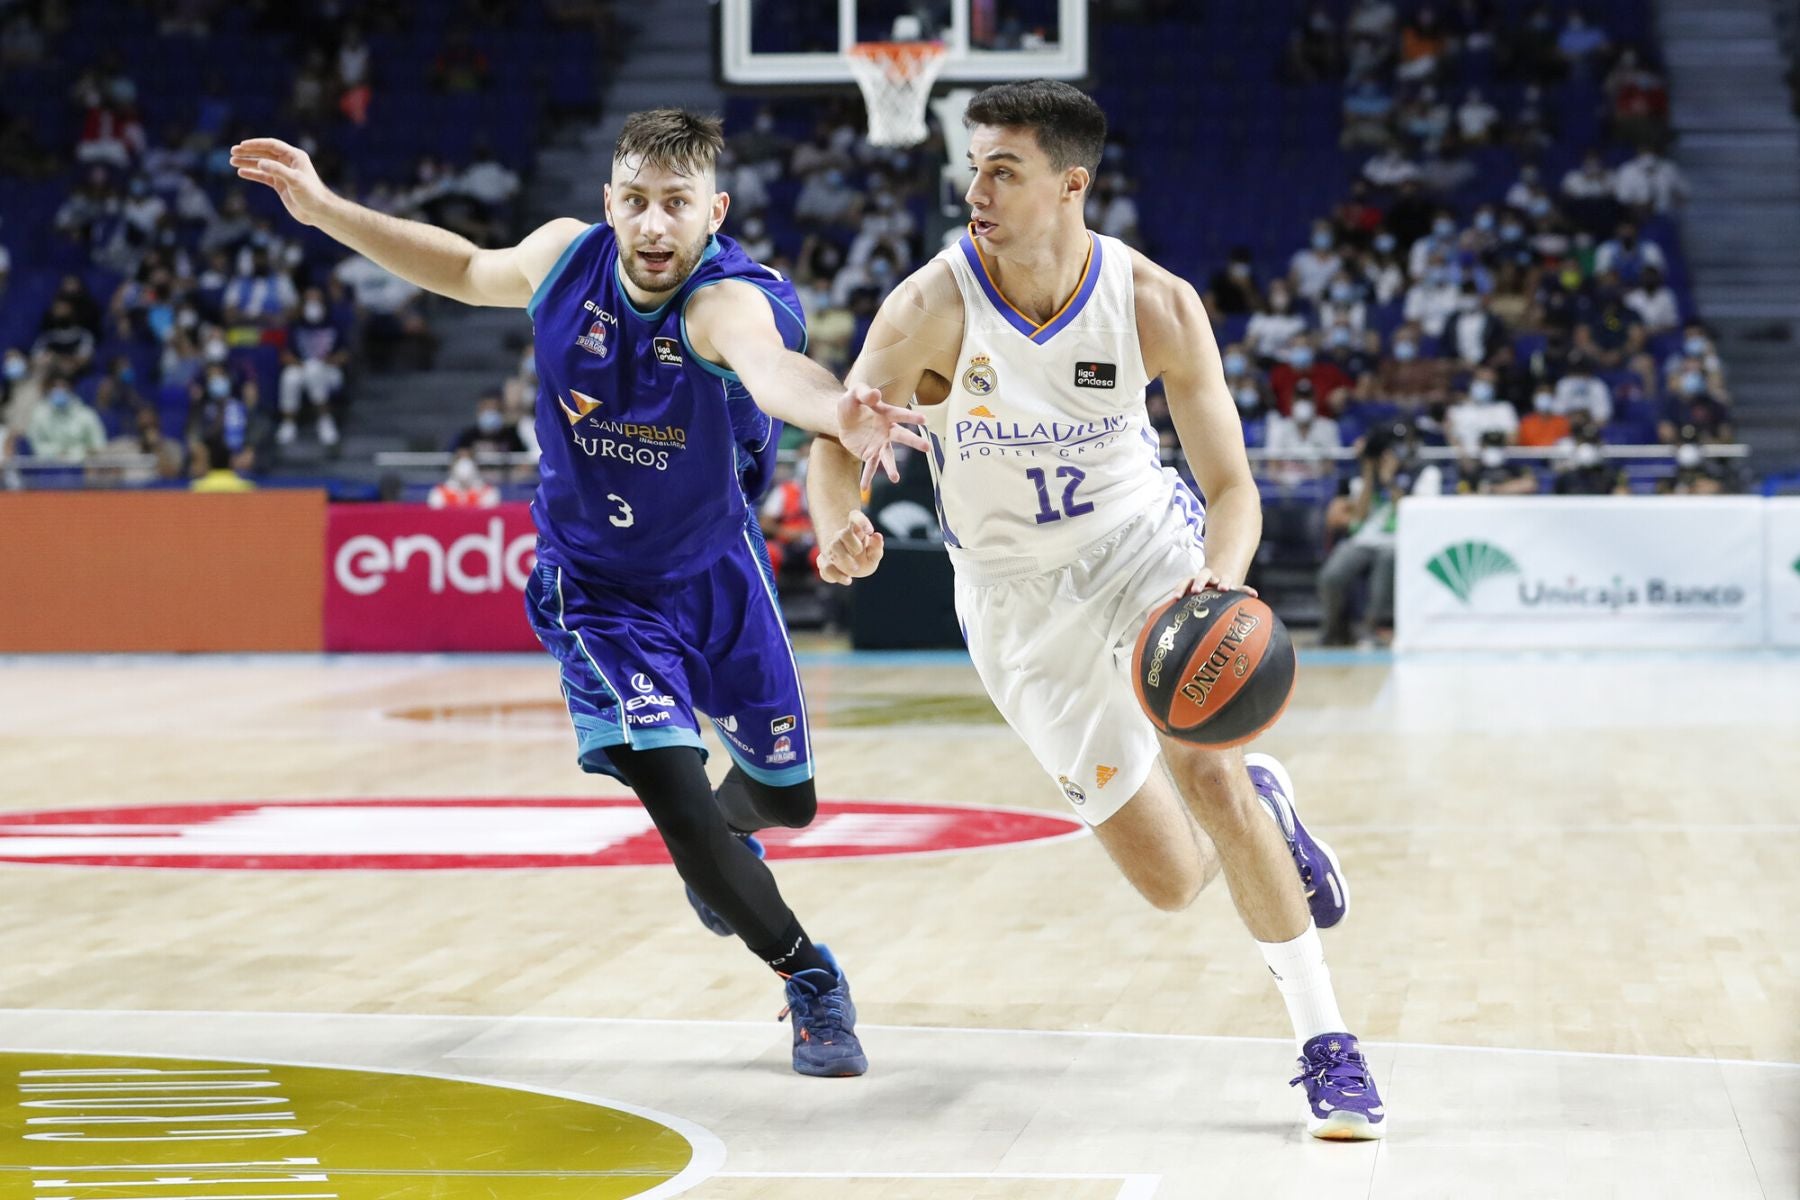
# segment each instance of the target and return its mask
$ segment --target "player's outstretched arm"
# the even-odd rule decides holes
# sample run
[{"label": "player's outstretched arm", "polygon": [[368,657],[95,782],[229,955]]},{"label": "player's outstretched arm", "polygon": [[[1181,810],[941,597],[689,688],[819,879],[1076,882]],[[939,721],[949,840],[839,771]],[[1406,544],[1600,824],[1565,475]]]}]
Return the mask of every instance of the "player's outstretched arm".
[{"label": "player's outstretched arm", "polygon": [[701,290],[685,309],[686,334],[696,354],[735,371],[759,407],[771,415],[796,426],[833,437],[864,464],[863,483],[869,482],[878,466],[894,481],[899,480],[892,447],[896,442],[923,450],[928,443],[908,426],[924,423],[921,415],[882,401],[880,392],[865,385],[843,386],[819,364],[785,347],[765,295],[752,284],[730,281]]},{"label": "player's outstretched arm", "polygon": [[[912,401],[921,391],[929,374],[945,380],[953,372],[961,341],[962,315],[960,296],[947,269],[933,262],[903,281],[883,302],[848,377],[850,384],[873,386],[883,395]],[[874,572],[882,556],[885,542],[863,510],[857,458],[826,436],[813,440],[808,478],[808,499],[820,550],[818,568],[825,583],[845,584]]]},{"label": "player's outstretched arm", "polygon": [[1261,500],[1245,451],[1242,426],[1225,377],[1210,321],[1194,287],[1139,254],[1134,254],[1134,281],[1140,343],[1149,376],[1162,378],[1171,417],[1206,505],[1206,575],[1190,582],[1191,591],[1209,587],[1242,588],[1260,538],[1262,522]]},{"label": "player's outstretched arm", "polygon": [[524,308],[565,248],[589,226],[574,219],[560,218],[547,223],[513,247],[485,250],[449,230],[380,213],[335,194],[323,183],[305,151],[274,138],[252,138],[231,147],[231,162],[240,178],[270,187],[295,219],[320,230],[388,270],[426,290],[473,305]]}]

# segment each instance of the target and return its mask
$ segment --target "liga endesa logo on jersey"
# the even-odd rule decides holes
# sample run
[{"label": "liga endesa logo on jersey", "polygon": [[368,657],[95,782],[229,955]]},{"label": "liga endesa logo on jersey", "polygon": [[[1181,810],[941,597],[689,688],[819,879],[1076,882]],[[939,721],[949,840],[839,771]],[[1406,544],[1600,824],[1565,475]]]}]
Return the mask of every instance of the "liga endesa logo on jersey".
[{"label": "liga endesa logo on jersey", "polygon": [[[649,813],[633,798],[591,799],[406,799],[249,802],[0,814],[0,861],[55,865],[243,870],[434,869],[644,866],[670,862]],[[977,805],[924,805],[858,801],[823,801],[810,827],[761,831],[769,860],[861,858],[966,850],[1060,840],[1085,835],[1086,825],[1065,815]]]}]

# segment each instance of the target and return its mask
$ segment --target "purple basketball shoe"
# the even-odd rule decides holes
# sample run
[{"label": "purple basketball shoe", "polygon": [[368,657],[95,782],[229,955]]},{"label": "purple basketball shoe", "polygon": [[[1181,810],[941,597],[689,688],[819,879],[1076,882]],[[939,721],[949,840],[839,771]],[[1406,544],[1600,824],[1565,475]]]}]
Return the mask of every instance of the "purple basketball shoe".
[{"label": "purple basketball shoe", "polygon": [[1290,1086],[1304,1084],[1308,1103],[1308,1131],[1314,1137],[1330,1140],[1370,1140],[1382,1138],[1386,1133],[1385,1110],[1355,1037],[1347,1033],[1326,1033],[1306,1041],[1299,1063],[1300,1074],[1290,1081]]},{"label": "purple basketball shoe", "polygon": [[1294,787],[1284,767],[1274,757],[1259,753],[1246,753],[1245,763],[1256,792],[1280,827],[1300,877],[1315,924],[1320,929],[1330,928],[1342,921],[1349,907],[1349,890],[1335,854],[1327,843],[1312,836],[1298,817],[1293,801]]},{"label": "purple basketball shoe", "polygon": [[867,1072],[868,1062],[854,1028],[856,1012],[845,975],[826,946],[818,945],[818,949],[831,967],[830,973],[817,969],[799,972],[786,978],[787,1006],[780,1016],[791,1021],[793,1030],[792,1069],[801,1074],[829,1077],[859,1076]]}]

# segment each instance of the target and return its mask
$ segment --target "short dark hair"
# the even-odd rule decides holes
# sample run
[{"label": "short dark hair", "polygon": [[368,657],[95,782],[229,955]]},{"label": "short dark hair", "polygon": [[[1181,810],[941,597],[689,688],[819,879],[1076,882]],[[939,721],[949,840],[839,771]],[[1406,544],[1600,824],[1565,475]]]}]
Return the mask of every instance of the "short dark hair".
[{"label": "short dark hair", "polygon": [[632,158],[641,160],[642,165],[668,169],[683,175],[697,175],[712,171],[724,144],[721,121],[718,117],[674,108],[658,108],[634,113],[626,121],[615,144],[614,161]]},{"label": "short dark hair", "polygon": [[1087,169],[1091,177],[1097,175],[1107,132],[1106,116],[1101,108],[1089,95],[1062,81],[1035,79],[995,85],[982,90],[970,102],[964,114],[964,126],[1028,127],[1055,168],[1061,171],[1078,165]]}]

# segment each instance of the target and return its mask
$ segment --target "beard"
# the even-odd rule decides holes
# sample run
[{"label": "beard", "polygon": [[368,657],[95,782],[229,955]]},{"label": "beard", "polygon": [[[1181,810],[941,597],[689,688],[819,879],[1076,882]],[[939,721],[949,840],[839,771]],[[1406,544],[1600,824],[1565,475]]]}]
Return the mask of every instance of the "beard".
[{"label": "beard", "polygon": [[646,272],[638,256],[639,246],[627,250],[622,247],[620,261],[628,279],[639,288],[652,293],[670,292],[681,286],[692,273],[702,255],[711,235],[703,234],[688,246],[664,245],[672,254],[667,270],[653,274]]}]

